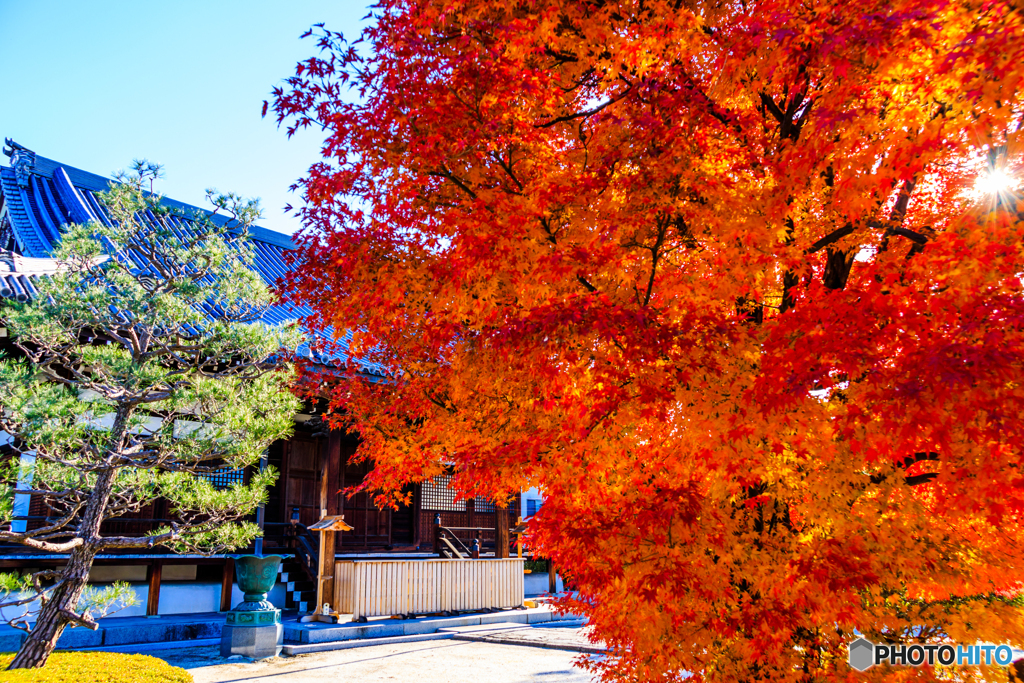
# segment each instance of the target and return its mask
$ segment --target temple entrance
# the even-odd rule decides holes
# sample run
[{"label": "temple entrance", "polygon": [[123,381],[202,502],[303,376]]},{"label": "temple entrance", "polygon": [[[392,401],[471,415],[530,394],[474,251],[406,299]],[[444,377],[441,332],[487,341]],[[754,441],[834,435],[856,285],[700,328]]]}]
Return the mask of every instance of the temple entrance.
[{"label": "temple entrance", "polygon": [[418,497],[412,487],[407,487],[405,493],[412,493],[411,504],[402,506],[397,510],[391,511],[391,545],[396,546],[412,546],[415,542],[415,526],[416,519],[415,510],[418,505]]},{"label": "temple entrance", "polygon": [[321,519],[319,476],[321,446],[320,440],[297,432],[286,445],[288,451],[285,478],[285,502],[283,520],[290,520],[297,508],[299,515],[299,522],[308,527]]},{"label": "temple entrance", "polygon": [[420,516],[417,512],[420,494],[418,485],[407,489],[412,494],[411,503],[396,510],[380,509],[374,504],[372,493],[360,492],[346,496],[342,491],[362,483],[373,467],[371,462],[351,462],[359,441],[352,436],[338,433],[328,435],[297,432],[288,442],[276,444],[269,450],[269,463],[281,471],[281,476],[271,491],[267,510],[279,511],[268,519],[267,537],[275,537],[287,535],[286,526],[296,513],[301,524],[308,527],[320,520],[322,504],[328,515],[340,514],[353,529],[336,535],[335,553],[381,552],[393,549],[412,550],[421,540],[418,536]]}]

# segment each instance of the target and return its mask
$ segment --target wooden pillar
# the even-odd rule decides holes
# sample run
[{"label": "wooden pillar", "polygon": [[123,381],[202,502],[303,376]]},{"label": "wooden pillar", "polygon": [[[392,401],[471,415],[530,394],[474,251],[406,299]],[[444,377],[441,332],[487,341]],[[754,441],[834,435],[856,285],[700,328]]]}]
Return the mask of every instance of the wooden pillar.
[{"label": "wooden pillar", "polygon": [[279,477],[280,499],[278,520],[285,523],[289,520],[291,511],[288,506],[288,491],[290,480],[290,464],[291,442],[287,441],[282,444],[281,451],[281,465]]},{"label": "wooden pillar", "polygon": [[162,568],[162,560],[154,560],[147,566],[147,580],[149,589],[146,616],[157,616],[159,611],[159,598],[161,582]]},{"label": "wooden pillar", "polygon": [[557,590],[557,577],[555,565],[552,559],[548,559],[548,569],[549,587],[548,592],[554,594]]},{"label": "wooden pillar", "polygon": [[[338,499],[341,437],[338,433],[329,434],[321,448],[320,477],[320,501],[321,517],[337,515],[339,511]],[[320,548],[321,557],[318,572],[318,581],[322,584],[321,602],[315,606],[317,613],[321,610],[324,602],[329,602],[335,610],[334,599],[335,542],[337,531],[320,532],[321,539]]]},{"label": "wooden pillar", "polygon": [[316,608],[321,609],[323,602],[328,602],[334,610],[338,608],[334,605],[335,585],[334,575],[335,573],[335,540],[338,532],[330,531],[320,533],[323,538],[323,556],[321,560],[321,575],[329,578],[323,580],[322,602]]},{"label": "wooden pillar", "polygon": [[510,529],[509,522],[509,512],[507,507],[503,505],[495,505],[495,540],[496,544],[495,553],[495,558],[509,558],[509,533]]},{"label": "wooden pillar", "polygon": [[421,512],[421,497],[420,492],[421,484],[413,484],[411,491],[411,502],[413,517],[413,544],[418,551],[423,542],[420,526],[422,517]]},{"label": "wooden pillar", "polygon": [[327,484],[325,502],[321,507],[326,508],[328,516],[334,516],[344,513],[341,509],[341,498],[339,491],[343,488],[342,479],[343,466],[341,460],[342,435],[338,432],[332,432],[329,436],[326,450],[327,462],[326,466],[327,478]]},{"label": "wooden pillar", "polygon": [[[256,555],[263,555],[263,544],[265,532],[265,503],[261,503],[257,508],[256,523],[260,531],[260,536],[254,540],[254,550]],[[259,471],[261,474],[266,470],[268,462],[268,449],[265,448],[259,462]]]},{"label": "wooden pillar", "polygon": [[434,537],[433,548],[439,557],[444,557],[442,550],[441,535],[441,517],[440,512],[436,512],[434,518]]},{"label": "wooden pillar", "polygon": [[222,578],[220,604],[220,611],[225,612],[231,609],[231,605],[232,589],[234,581],[234,559],[229,557],[225,559],[222,574]]}]

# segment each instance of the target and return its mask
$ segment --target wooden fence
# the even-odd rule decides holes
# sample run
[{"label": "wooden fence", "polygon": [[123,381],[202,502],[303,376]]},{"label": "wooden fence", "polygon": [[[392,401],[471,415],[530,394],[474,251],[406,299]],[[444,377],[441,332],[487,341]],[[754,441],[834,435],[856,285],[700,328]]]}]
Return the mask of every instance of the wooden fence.
[{"label": "wooden fence", "polygon": [[355,619],[371,616],[408,615],[518,607],[524,603],[524,560],[519,558],[470,560],[448,559],[360,561],[337,561],[335,571],[335,609],[341,613],[351,613]]}]

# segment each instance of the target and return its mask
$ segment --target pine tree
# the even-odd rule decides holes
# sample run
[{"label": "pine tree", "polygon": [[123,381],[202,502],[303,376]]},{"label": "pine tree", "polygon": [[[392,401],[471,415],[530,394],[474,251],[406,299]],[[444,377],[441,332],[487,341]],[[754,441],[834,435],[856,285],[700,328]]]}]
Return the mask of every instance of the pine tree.
[{"label": "pine tree", "polygon": [[[277,476],[272,467],[252,474],[246,482],[219,489],[209,480],[214,473],[254,466],[271,442],[289,435],[297,402],[289,390],[291,374],[284,349],[295,346],[297,331],[269,327],[260,321],[261,313],[274,302],[272,292],[250,265],[254,257],[247,230],[259,214],[258,202],[209,191],[213,212],[172,210],[144,185],[159,174],[156,166],[137,161],[131,174],[122,174],[101,197],[107,213],[102,222],[68,226],[53,255],[55,272],[36,281],[39,295],[29,302],[7,305],[0,313],[0,320],[24,356],[0,361],[0,428],[9,433],[15,457],[7,459],[4,473],[8,486],[0,488],[0,539],[44,552],[70,554],[66,567],[25,576],[7,575],[0,580],[1,606],[39,609],[31,630],[24,615],[14,624],[30,632],[9,668],[42,667],[66,625],[96,628],[95,613],[126,597],[124,584],[90,595],[86,583],[96,554],[112,550],[165,548],[198,552],[220,552],[248,545],[260,532],[246,517],[254,512]],[[108,535],[102,523],[134,512],[161,498],[167,501],[172,521],[145,535]],[[22,529],[13,521],[14,480],[23,482],[19,491],[43,498],[50,513],[45,522]]]}]

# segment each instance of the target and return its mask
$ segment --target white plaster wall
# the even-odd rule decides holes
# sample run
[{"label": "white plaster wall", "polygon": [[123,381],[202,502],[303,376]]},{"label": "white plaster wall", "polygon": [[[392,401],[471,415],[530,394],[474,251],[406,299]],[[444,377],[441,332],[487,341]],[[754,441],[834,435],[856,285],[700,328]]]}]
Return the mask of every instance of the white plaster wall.
[{"label": "white plaster wall", "polygon": [[[141,582],[146,581],[147,571],[146,565],[94,565],[90,570],[89,581],[96,584],[109,583],[116,581]],[[166,564],[162,568],[161,578],[163,582],[180,581],[195,581],[197,573],[197,565]]]},{"label": "white plaster wall", "polygon": [[90,569],[89,581],[96,584],[111,583],[115,581],[141,582],[146,580],[147,569],[147,565],[124,565],[120,566],[112,565],[95,565]]},{"label": "white plaster wall", "polygon": [[[547,572],[542,573],[533,573],[524,575],[524,594],[527,596],[535,596],[547,593],[549,588],[549,576]],[[563,582],[561,576],[556,577],[556,591],[564,591]]]},{"label": "white plaster wall", "polygon": [[[159,608],[158,614],[163,615],[206,612],[217,612],[220,608],[220,593],[221,587],[219,583],[183,583],[174,585],[166,584],[161,585]],[[237,592],[239,601],[242,595],[237,591],[237,587],[233,587],[233,597]],[[142,603],[143,613],[145,612],[145,603]],[[148,586],[145,587],[148,595]]]},{"label": "white plaster wall", "polygon": [[[179,583],[162,584],[160,594],[159,615],[185,614],[220,611],[220,583],[203,583],[183,582]],[[110,615],[116,617],[145,616],[149,591],[147,583],[135,583],[131,586],[136,597],[136,604]],[[278,608],[284,608],[286,591],[283,584],[277,583],[268,595],[268,599]],[[20,609],[0,609],[0,619],[9,619],[21,614]],[[242,601],[243,595],[236,585],[232,586],[231,607]],[[100,589],[110,584],[89,584],[94,588]],[[32,609],[38,609],[38,602],[32,604]]]}]

